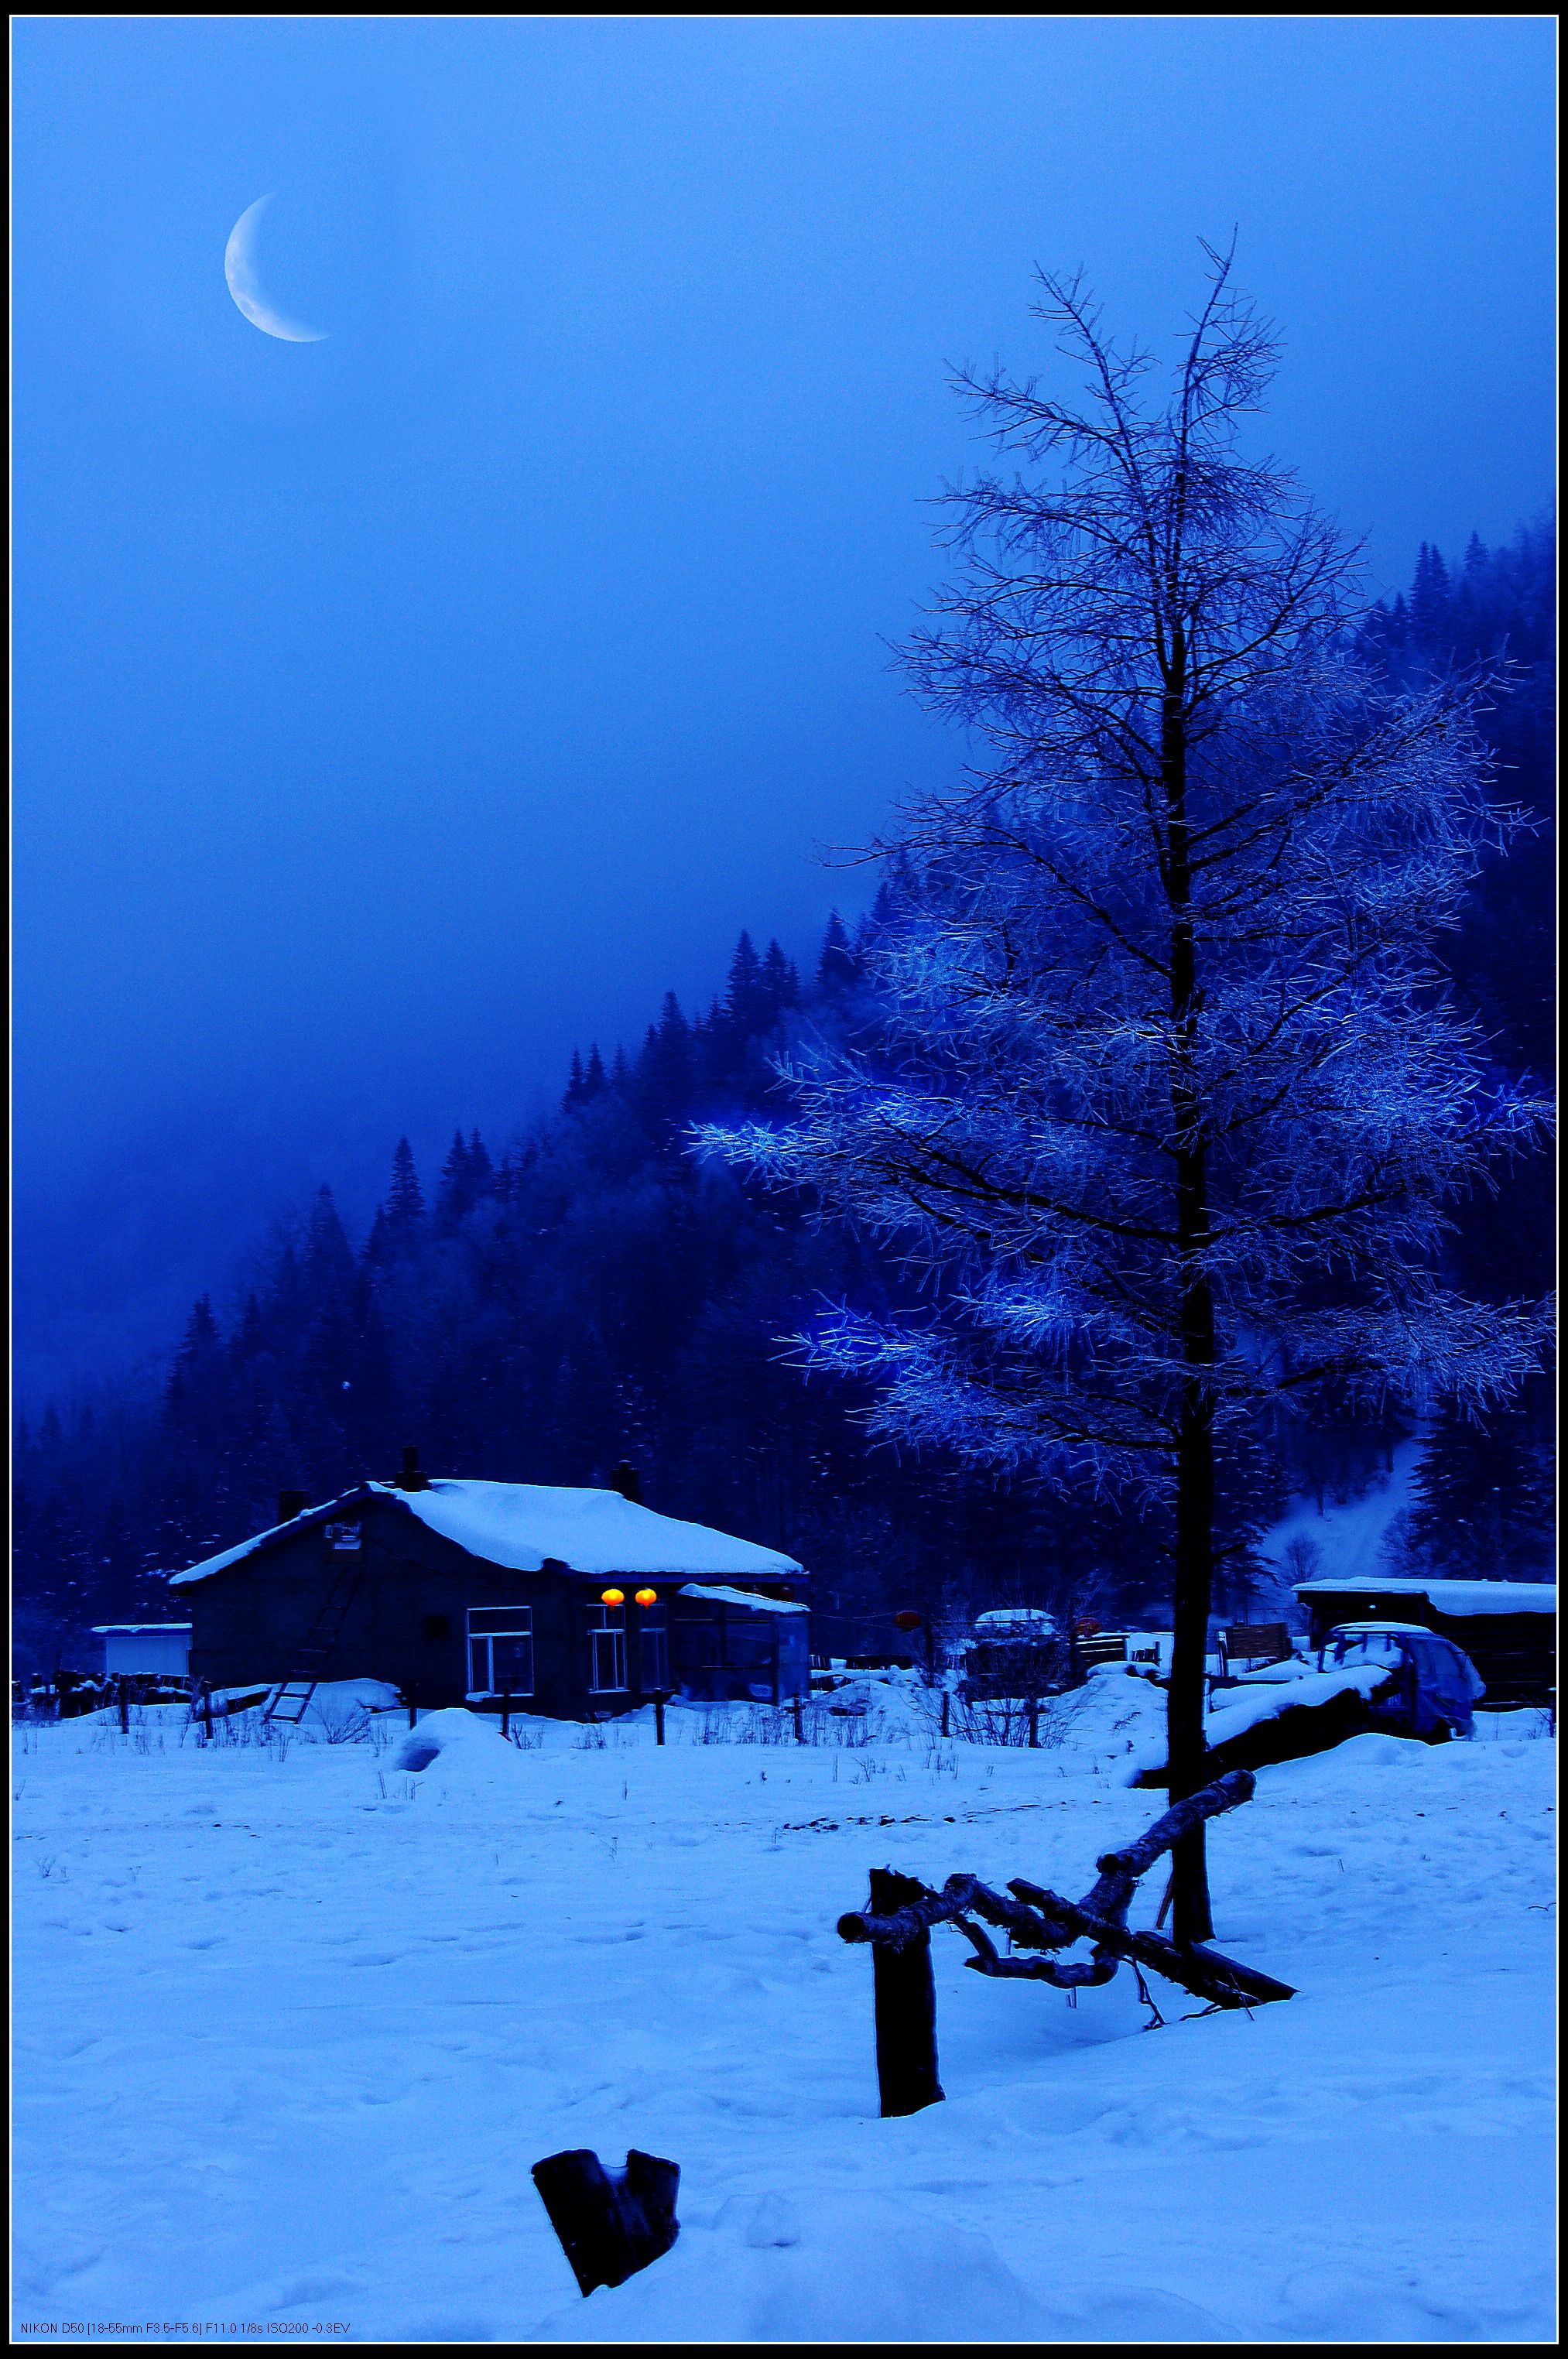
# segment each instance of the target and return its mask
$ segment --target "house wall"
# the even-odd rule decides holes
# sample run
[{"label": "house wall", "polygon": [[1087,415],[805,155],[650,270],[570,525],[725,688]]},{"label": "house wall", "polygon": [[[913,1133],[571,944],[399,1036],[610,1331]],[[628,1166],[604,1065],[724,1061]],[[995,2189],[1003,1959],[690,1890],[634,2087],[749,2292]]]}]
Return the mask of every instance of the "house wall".
[{"label": "house wall", "polygon": [[181,1677],[188,1672],[191,1636],[185,1630],[107,1633],[103,1639],[105,1676],[157,1674],[162,1673]]},{"label": "house wall", "polygon": [[299,1668],[299,1652],[334,1580],[343,1570],[359,1580],[340,1636],[318,1675],[326,1680],[372,1677],[397,1686],[409,1700],[430,1707],[462,1703],[468,1690],[466,1618],[469,1607],[526,1604],[533,1614],[536,1709],[571,1717],[587,1711],[587,1652],[580,1604],[568,1576],[515,1572],[471,1556],[388,1501],[373,1497],[341,1508],[333,1520],[360,1520],[363,1545],[358,1551],[334,1551],[320,1526],[310,1527],[177,1593],[191,1606],[191,1675],[218,1688],[281,1680]]}]

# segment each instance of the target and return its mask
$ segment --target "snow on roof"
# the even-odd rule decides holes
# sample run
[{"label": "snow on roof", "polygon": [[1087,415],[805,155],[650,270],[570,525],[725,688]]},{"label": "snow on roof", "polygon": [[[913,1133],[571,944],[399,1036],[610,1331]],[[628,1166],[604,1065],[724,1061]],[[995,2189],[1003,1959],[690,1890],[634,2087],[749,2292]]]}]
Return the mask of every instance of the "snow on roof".
[{"label": "snow on roof", "polygon": [[506,1484],[468,1479],[432,1479],[426,1490],[412,1492],[376,1483],[282,1524],[172,1577],[177,1585],[208,1578],[261,1549],[292,1527],[366,1494],[394,1501],[434,1531],[474,1556],[515,1571],[538,1571],[549,1559],[592,1577],[616,1574],[671,1577],[700,1574],[775,1580],[800,1576],[801,1565],[782,1553],[699,1525],[659,1515],[609,1490]]},{"label": "snow on roof", "polygon": [[779,1614],[802,1614],[810,1611],[806,1605],[770,1598],[727,1586],[685,1583],[678,1593],[683,1596]]},{"label": "snow on roof", "polygon": [[1298,1597],[1388,1595],[1426,1598],[1433,1609],[1446,1615],[1465,1616],[1537,1612],[1554,1615],[1556,1609],[1555,1583],[1496,1581],[1430,1581],[1367,1575],[1334,1579],[1321,1579],[1294,1585]]},{"label": "snow on roof", "polygon": [[1055,1631],[1055,1617],[1044,1610],[1020,1607],[1008,1607],[984,1612],[975,1617],[974,1625],[976,1631],[1011,1625],[1038,1626]]},{"label": "snow on roof", "polygon": [[167,1625],[163,1624],[152,1625],[93,1625],[91,1635],[190,1635],[194,1627],[191,1624]]},{"label": "snow on roof", "polygon": [[[169,1576],[170,1585],[184,1585],[210,1577],[262,1549],[283,1533],[305,1523],[323,1510],[318,1508],[305,1510],[299,1516],[258,1534],[186,1570]],[[340,1502],[326,1503],[329,1508]]]}]

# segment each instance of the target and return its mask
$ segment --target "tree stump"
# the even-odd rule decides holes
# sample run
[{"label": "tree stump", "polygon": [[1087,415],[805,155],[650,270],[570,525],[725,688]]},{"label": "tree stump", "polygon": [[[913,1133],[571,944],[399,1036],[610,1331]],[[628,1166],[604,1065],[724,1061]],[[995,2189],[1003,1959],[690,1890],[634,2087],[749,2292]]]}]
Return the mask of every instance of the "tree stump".
[{"label": "tree stump", "polygon": [[561,2246],[585,2298],[600,2285],[617,2286],[670,2249],[680,2234],[675,2207],[681,2170],[675,2163],[632,2149],[621,2172],[608,2170],[591,2149],[567,2150],[535,2163],[531,2173]]},{"label": "tree stump", "polygon": [[[898,1948],[877,1944],[873,1952],[876,2045],[881,2117],[909,2115],[944,2098],[939,2079],[935,2026],[935,1995],[929,1931],[921,1930]],[[878,1916],[891,1915],[924,1894],[918,1881],[887,1870],[870,1872],[870,1912]]]}]

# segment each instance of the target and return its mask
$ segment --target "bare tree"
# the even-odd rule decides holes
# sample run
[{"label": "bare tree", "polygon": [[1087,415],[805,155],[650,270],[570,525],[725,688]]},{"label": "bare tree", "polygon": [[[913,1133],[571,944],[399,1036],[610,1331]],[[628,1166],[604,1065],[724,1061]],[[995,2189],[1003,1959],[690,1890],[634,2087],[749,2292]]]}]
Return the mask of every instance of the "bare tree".
[{"label": "bare tree", "polygon": [[[1207,294],[1165,400],[1145,403],[1150,356],[1112,345],[1079,280],[1045,278],[1040,310],[1086,380],[1077,405],[996,373],[960,378],[997,448],[1016,462],[948,495],[958,576],[907,657],[924,696],[965,728],[978,756],[962,789],[909,810],[894,842],[900,908],[877,959],[887,1019],[878,1043],[792,1068],[793,1122],[702,1134],[708,1147],[792,1187],[898,1247],[929,1288],[924,1316],[829,1315],[802,1343],[812,1362],[876,1380],[874,1430],[1072,1483],[1135,1484],[1169,1504],[1175,1529],[1169,1762],[1173,1800],[1204,1783],[1203,1668],[1214,1571],[1216,1458],[1269,1408],[1297,1406],[1331,1380],[1349,1397],[1496,1397],[1533,1362],[1541,1314],[1463,1301],[1440,1282],[1443,1204],[1539,1123],[1541,1109],[1494,1076],[1477,1034],[1445,1006],[1430,948],[1505,817],[1488,808],[1486,764],[1460,686],[1389,695],[1345,653],[1354,555],[1282,469],[1241,447],[1274,368],[1274,342],[1213,253]],[[1202,1826],[1174,1852],[1177,1938],[1211,1932]]]}]

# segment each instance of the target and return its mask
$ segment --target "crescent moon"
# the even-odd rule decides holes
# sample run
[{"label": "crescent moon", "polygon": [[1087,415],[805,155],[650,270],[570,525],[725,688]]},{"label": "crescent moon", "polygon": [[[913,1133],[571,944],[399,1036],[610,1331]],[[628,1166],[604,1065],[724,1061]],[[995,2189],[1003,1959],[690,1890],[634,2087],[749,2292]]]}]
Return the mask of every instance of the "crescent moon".
[{"label": "crescent moon", "polygon": [[251,250],[255,232],[261,215],[277,192],[270,192],[253,202],[240,216],[229,236],[224,254],[224,274],[229,291],[237,308],[256,328],[278,339],[296,342],[324,341],[329,332],[289,320],[272,309],[261,291]]}]

